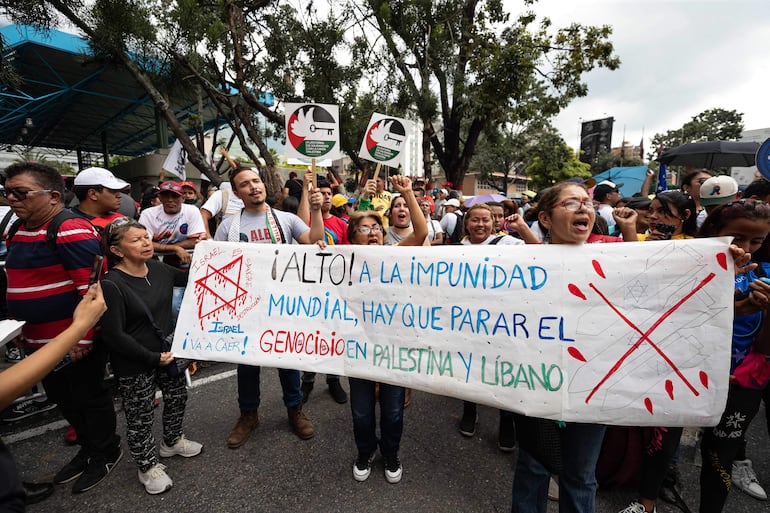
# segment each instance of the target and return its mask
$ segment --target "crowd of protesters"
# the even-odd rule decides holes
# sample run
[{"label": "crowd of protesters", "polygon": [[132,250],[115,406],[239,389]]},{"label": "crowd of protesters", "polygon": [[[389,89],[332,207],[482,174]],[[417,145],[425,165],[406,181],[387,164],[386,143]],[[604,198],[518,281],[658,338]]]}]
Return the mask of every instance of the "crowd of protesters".
[{"label": "crowd of protesters", "polygon": [[[770,285],[763,280],[770,268],[770,252],[765,241],[770,229],[770,183],[760,179],[741,192],[733,179],[697,169],[683,177],[681,189],[648,195],[653,172],[633,197],[621,198],[621,184],[574,179],[513,199],[465,206],[463,195],[449,183],[440,185],[399,175],[369,179],[356,196],[346,197],[335,174],[316,177],[309,171],[301,178],[292,171],[277,202],[269,196],[259,168],[235,166],[222,186],[205,197],[192,182],[167,181],[142,187],[139,203],[125,202],[129,185],[101,167],[82,170],[73,181],[76,204],[66,206],[64,182],[57,172],[42,164],[20,163],[5,169],[1,191],[9,206],[1,225],[6,244],[7,297],[3,303],[3,316],[25,321],[21,337],[8,345],[8,358],[19,361],[12,369],[35,368],[11,390],[6,383],[9,370],[0,375],[0,394],[5,420],[18,420],[56,405],[71,427],[67,436],[79,450],[52,479],[55,484],[70,483],[73,494],[96,488],[122,459],[123,449],[110,393],[104,382],[105,368],[116,378],[126,417],[126,445],[146,493],[161,494],[174,485],[161,458],[198,456],[204,447],[184,435],[183,422],[187,401],[184,373],[195,370],[195,362],[178,361],[170,351],[170,341],[195,244],[208,238],[235,243],[404,246],[562,244],[565,250],[587,243],[616,243],[721,236],[733,236],[732,254],[743,268],[736,272],[730,387],[725,411],[717,427],[703,427],[700,512],[721,512],[732,484],[758,500],[767,500],[750,461],[744,434],[763,401],[770,399],[770,326],[765,321],[770,302]],[[658,499],[682,504],[677,464],[682,427],[629,428],[643,440],[643,448],[618,463],[615,448],[630,431],[596,424],[570,422],[565,425],[499,410],[498,447],[505,452],[519,448],[512,487],[512,513],[545,512],[548,499],[558,500],[560,512],[593,513],[597,487],[610,482],[607,469],[620,464],[634,468],[639,493],[621,513],[655,512]],[[409,388],[349,377],[349,395],[340,376],[326,375],[327,390],[338,404],[350,403],[353,439],[357,452],[351,467],[355,481],[369,479],[378,450],[384,460],[386,482],[396,484],[405,476],[399,450],[411,396]],[[253,365],[237,365],[238,417],[225,442],[234,450],[246,444],[259,424],[261,368]],[[315,373],[277,369],[289,427],[301,441],[314,437],[315,427],[305,409],[315,385]],[[20,483],[10,452],[0,441],[0,503],[14,511],[50,496],[54,483]],[[458,430],[463,436],[474,436],[478,405],[465,400]],[[163,391],[162,438],[157,444],[152,431],[156,389]],[[44,391],[33,399],[13,402],[16,396],[41,378]],[[538,439],[552,436],[553,454],[545,454]],[[93,281],[106,269],[100,286]],[[92,328],[107,304],[99,326]],[[379,435],[376,408],[379,402]]]}]

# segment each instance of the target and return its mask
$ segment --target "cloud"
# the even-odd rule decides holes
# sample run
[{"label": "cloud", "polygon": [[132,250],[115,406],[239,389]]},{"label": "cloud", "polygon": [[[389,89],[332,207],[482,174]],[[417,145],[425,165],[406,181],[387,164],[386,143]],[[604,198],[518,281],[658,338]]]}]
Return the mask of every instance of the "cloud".
[{"label": "cloud", "polygon": [[[623,125],[626,130],[626,139],[637,144],[644,128],[645,146],[649,148],[649,138],[654,134],[677,128],[704,110],[721,108],[743,112],[746,129],[763,128],[770,125],[770,103],[766,99],[770,73],[766,61],[766,37],[770,32],[770,3],[766,0],[657,1],[603,0],[541,0],[531,7],[538,15],[551,17],[554,27],[563,27],[575,22],[587,25],[610,25],[614,28],[611,38],[622,63],[618,71],[596,70],[585,76],[589,89],[587,97],[576,100],[553,121],[569,145],[577,144],[580,121],[610,116],[616,118],[612,144],[619,146],[623,137]],[[505,4],[513,14],[522,10],[521,3],[511,0]]]}]

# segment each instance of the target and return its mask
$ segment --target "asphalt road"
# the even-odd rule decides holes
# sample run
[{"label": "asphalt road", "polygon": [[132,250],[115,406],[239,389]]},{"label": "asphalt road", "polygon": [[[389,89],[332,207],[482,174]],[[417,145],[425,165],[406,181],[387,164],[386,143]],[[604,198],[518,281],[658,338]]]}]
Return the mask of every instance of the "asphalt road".
[{"label": "asphalt road", "polygon": [[[501,453],[497,447],[497,410],[480,406],[477,435],[466,439],[456,428],[463,408],[460,400],[414,391],[412,405],[407,409],[401,455],[404,471],[403,481],[393,486],[385,481],[382,459],[375,460],[373,474],[362,484],[352,479],[351,468],[356,454],[348,405],[337,405],[326,390],[324,377],[320,374],[306,410],[316,427],[316,437],[304,442],[292,435],[281,400],[277,371],[265,369],[262,375],[261,425],[242,448],[230,451],[224,441],[237,416],[236,384],[232,365],[214,364],[194,376],[184,425],[187,436],[206,445],[203,454],[189,459],[177,457],[164,460],[175,487],[159,497],[146,494],[136,475],[137,470],[126,450],[124,458],[104,482],[89,492],[74,496],[67,485],[58,486],[52,498],[28,508],[31,513],[61,511],[98,513],[127,512],[324,512],[504,512],[510,510],[510,492],[516,453]],[[1,433],[14,454],[24,480],[47,480],[77,452],[64,444],[65,425],[54,411],[12,424],[0,425]],[[763,413],[749,432],[749,451],[762,484],[770,491],[770,445]],[[692,510],[697,512],[699,463],[694,438],[686,439],[680,464],[684,484],[684,497]],[[611,513],[624,508],[636,495],[633,489],[599,490],[596,511]],[[724,511],[739,513],[770,512],[770,502],[760,502],[733,490]],[[658,512],[677,512],[678,508],[659,502]],[[121,435],[125,429],[123,413],[118,412],[118,428]],[[160,433],[160,410],[156,410],[156,438]],[[549,503],[549,512],[558,512],[557,503]]]}]

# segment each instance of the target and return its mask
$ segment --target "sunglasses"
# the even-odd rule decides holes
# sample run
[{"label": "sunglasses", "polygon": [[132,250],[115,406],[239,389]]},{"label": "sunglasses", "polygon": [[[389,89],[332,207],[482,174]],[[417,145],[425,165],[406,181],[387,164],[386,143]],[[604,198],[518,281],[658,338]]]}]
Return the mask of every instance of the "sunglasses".
[{"label": "sunglasses", "polygon": [[29,195],[55,192],[52,190],[47,189],[39,190],[31,190],[27,191],[13,188],[10,189],[6,188],[4,189],[0,189],[0,194],[3,198],[7,198],[12,195],[15,198],[20,201],[25,201]]}]

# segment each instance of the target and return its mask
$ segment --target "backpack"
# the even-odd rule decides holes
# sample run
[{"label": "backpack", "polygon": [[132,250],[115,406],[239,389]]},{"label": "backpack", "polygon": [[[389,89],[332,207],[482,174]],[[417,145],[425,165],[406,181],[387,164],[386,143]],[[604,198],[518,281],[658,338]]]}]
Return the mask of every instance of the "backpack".
[{"label": "backpack", "polygon": [[[68,209],[63,209],[52,218],[48,226],[46,234],[46,244],[48,248],[52,253],[57,254],[57,249],[56,240],[60,226],[63,222],[69,219],[83,219],[82,217],[75,214]],[[8,231],[6,241],[10,241],[17,232],[23,222],[21,219],[17,219],[11,226]]]},{"label": "backpack", "polygon": [[463,214],[457,211],[452,213],[456,216],[456,221],[455,226],[452,232],[445,235],[444,242],[446,244],[451,244],[458,243],[462,240],[463,234]]}]

